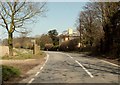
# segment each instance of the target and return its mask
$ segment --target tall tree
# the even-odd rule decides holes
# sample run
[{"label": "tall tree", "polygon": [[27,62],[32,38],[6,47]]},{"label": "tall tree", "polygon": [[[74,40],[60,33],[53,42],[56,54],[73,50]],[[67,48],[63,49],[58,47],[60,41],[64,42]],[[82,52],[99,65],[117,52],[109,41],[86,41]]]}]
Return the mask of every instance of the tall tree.
[{"label": "tall tree", "polygon": [[[116,48],[120,47],[118,46],[120,45],[117,45],[119,40],[118,37],[120,36],[118,36],[120,32],[119,31],[119,25],[120,21],[119,23],[120,2],[91,2],[93,3],[89,3],[84,7],[84,11],[80,14],[79,20],[79,24],[82,29],[83,27],[84,33],[84,37],[87,38],[92,39],[88,37],[92,37],[94,42],[95,38],[98,39],[95,41],[99,41],[101,45],[99,46],[102,48],[100,48],[102,52],[107,53],[115,53]],[[117,43],[115,42],[117,39]],[[86,35],[87,33],[87,37]],[[113,50],[115,51],[112,51]],[[118,54],[118,51],[117,52]]]},{"label": "tall tree", "polygon": [[59,38],[57,37],[58,33],[56,29],[48,31],[48,34],[51,38],[53,42],[53,45],[58,45],[59,43]]},{"label": "tall tree", "polygon": [[102,23],[102,27],[104,32],[104,39],[101,40],[104,41],[104,45],[101,45],[105,47],[103,47],[104,49],[103,48],[104,51],[102,52],[106,53],[110,53],[111,50],[112,52],[113,46],[113,41],[114,41],[113,37],[114,35],[112,33],[115,28],[111,27],[112,23],[111,22],[111,18],[114,14],[115,16],[115,14],[118,10],[120,7],[120,2],[96,2],[98,3],[94,3],[94,5],[92,7],[93,10],[95,10],[98,16],[98,19],[100,19]]},{"label": "tall tree", "polygon": [[111,20],[110,20],[113,15],[117,12],[120,7],[120,2],[96,2],[98,3],[94,3],[93,10],[95,10],[98,16],[99,14],[99,17],[98,17],[101,21],[102,22],[102,26],[104,33],[104,39],[101,40],[104,41],[104,45],[102,45],[104,49],[103,48],[104,52],[103,50],[104,53],[108,53],[112,50],[113,46],[113,38],[114,34],[113,36],[112,31],[115,29],[111,27]]},{"label": "tall tree", "polygon": [[81,40],[83,40],[81,42],[85,44],[85,43],[91,46],[93,46],[93,44],[95,44],[98,40],[99,42],[99,39],[101,36],[102,31],[100,25],[99,26],[100,22],[97,17],[96,15],[96,11],[92,10],[90,6],[88,5],[87,4],[84,8],[84,11],[81,12],[79,16],[79,17],[78,21],[79,19],[78,31],[79,29],[81,36],[82,34],[81,38],[82,36]]},{"label": "tall tree", "polygon": [[36,16],[39,16],[45,12],[45,7],[46,3],[45,2],[37,3],[33,2],[35,3],[31,2],[19,2],[19,0],[18,0],[14,2],[1,2],[0,0],[0,26],[4,27],[3,28],[7,30],[8,36],[9,53],[9,55],[13,56],[11,55],[13,55],[13,34],[16,30],[17,31],[18,28],[24,28],[25,24],[28,24],[28,22],[34,21]]},{"label": "tall tree", "polygon": [[113,47],[113,36],[114,36],[113,32],[115,28],[111,27],[112,24],[110,19],[111,19],[112,16],[115,15],[115,14],[118,10],[120,7],[120,3],[103,3],[106,5],[104,5],[106,9],[105,9],[103,13],[105,16],[104,15],[103,29],[105,33],[104,38],[104,42],[105,46],[104,50],[106,50],[103,52],[107,53],[111,53],[109,52],[112,51]]}]

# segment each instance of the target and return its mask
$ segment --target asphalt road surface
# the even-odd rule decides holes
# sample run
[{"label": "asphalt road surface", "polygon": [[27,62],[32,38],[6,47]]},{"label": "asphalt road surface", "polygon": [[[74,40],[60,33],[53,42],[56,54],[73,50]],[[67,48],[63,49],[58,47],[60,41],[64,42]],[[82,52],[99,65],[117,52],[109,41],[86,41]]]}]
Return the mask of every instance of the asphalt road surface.
[{"label": "asphalt road surface", "polygon": [[94,58],[90,56],[86,56],[85,54],[69,53],[55,52],[45,52],[48,54],[48,58],[45,64],[38,73],[35,78],[34,78],[28,83],[118,83],[120,82],[119,78],[120,74],[119,69],[120,71],[120,68],[116,66],[112,65],[102,61],[99,59]]}]

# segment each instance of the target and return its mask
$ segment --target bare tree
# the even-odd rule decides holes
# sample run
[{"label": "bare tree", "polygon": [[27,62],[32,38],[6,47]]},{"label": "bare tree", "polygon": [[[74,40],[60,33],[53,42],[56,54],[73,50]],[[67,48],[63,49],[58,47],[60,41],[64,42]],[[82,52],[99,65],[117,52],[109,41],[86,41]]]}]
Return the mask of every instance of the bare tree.
[{"label": "bare tree", "polygon": [[[120,2],[91,2],[93,3],[89,3],[84,6],[84,11],[80,13],[79,20],[79,25],[81,26],[78,26],[80,30],[82,27],[82,31],[84,30],[83,34],[85,34],[82,36],[89,39],[84,39],[88,41],[91,40],[92,40],[93,43],[95,39],[95,41],[99,42],[95,44],[99,44],[98,45],[96,45],[101,47],[100,50],[101,53],[115,53],[114,50],[117,50],[113,48],[116,48],[120,46],[115,45],[116,43],[116,41],[118,45],[118,42],[116,36],[118,37],[119,34],[119,16]],[[118,54],[117,52],[119,51],[116,51],[116,55],[117,54]],[[117,24],[114,24],[115,23]],[[113,49],[113,52],[112,51]]]},{"label": "bare tree", "polygon": [[22,28],[24,29],[25,24],[27,24],[35,20],[35,17],[42,15],[46,10],[45,7],[46,3],[45,2],[37,3],[33,2],[35,3],[31,2],[19,2],[19,0],[15,1],[17,2],[0,2],[0,26],[2,26],[4,30],[5,29],[6,29],[8,33],[8,39],[9,51],[9,55],[11,55],[12,57],[13,53],[13,34],[16,30],[17,32],[19,27],[21,30]]},{"label": "bare tree", "polygon": [[84,11],[80,12],[80,14],[78,20],[78,24],[79,22],[77,29],[79,30],[81,38],[80,37],[80,41],[84,46],[84,44],[92,46],[93,44],[94,46],[98,44],[101,38],[103,37],[104,33],[102,25],[103,25],[102,21],[103,19],[102,10],[104,9],[101,9],[101,4],[103,3],[92,2],[91,4],[90,2],[88,3],[83,7]]},{"label": "bare tree", "polygon": [[108,53],[113,50],[114,35],[116,34],[113,34],[113,30],[116,28],[111,27],[112,23],[111,22],[111,18],[114,14],[115,16],[115,13],[119,10],[120,6],[120,2],[101,2],[103,3],[99,2],[98,3],[94,3],[93,9],[94,8],[93,10],[95,10],[98,16],[99,15],[100,15],[99,19],[101,19],[103,31],[104,31],[104,40],[101,41],[104,41],[104,53]]},{"label": "bare tree", "polygon": [[44,49],[46,44],[52,44],[53,42],[50,36],[46,34],[42,34],[41,36],[36,38],[36,42],[39,46],[40,45],[41,48]]}]

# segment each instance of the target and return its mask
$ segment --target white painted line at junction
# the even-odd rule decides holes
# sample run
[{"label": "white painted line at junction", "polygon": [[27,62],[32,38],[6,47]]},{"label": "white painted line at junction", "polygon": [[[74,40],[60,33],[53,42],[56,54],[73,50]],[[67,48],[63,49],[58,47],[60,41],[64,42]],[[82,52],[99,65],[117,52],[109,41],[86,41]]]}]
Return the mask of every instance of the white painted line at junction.
[{"label": "white painted line at junction", "polygon": [[43,66],[44,68],[44,66],[47,62],[49,58],[49,55],[47,53],[47,58]]},{"label": "white painted line at junction", "polygon": [[73,59],[73,57],[67,54],[66,55]]},{"label": "white painted line at junction", "polygon": [[73,57],[69,56],[69,57],[73,59]]},{"label": "white painted line at junction", "polygon": [[41,68],[40,67],[40,71],[43,69],[49,58],[49,55],[47,53],[47,58],[45,62]]},{"label": "white painted line at junction", "polygon": [[[47,53],[47,58],[45,62],[41,68],[40,67],[40,71],[41,71],[47,62],[49,58],[49,55]],[[32,78],[28,83],[27,85],[28,85],[34,81],[36,79]],[[41,72],[38,72],[34,75],[36,76]]]},{"label": "white painted line at junction", "polygon": [[34,80],[34,78],[33,78],[27,83],[29,84],[33,82]]},{"label": "white painted line at junction", "polygon": [[85,71],[92,79],[94,77],[83,65],[76,60],[74,61],[79,64]]},{"label": "white painted line at junction", "polygon": [[39,69],[42,70],[44,68],[42,67]]},{"label": "white painted line at junction", "polygon": [[41,72],[38,72],[34,75],[37,76],[39,76],[37,75]]},{"label": "white painted line at junction", "polygon": [[101,61],[112,65],[118,67],[120,67],[120,66],[107,61],[103,60],[101,60]]}]

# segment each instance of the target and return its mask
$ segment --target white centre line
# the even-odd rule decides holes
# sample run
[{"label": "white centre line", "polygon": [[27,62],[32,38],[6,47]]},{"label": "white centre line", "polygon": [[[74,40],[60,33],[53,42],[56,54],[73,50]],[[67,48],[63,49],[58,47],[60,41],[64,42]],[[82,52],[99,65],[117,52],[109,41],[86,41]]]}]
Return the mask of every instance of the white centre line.
[{"label": "white centre line", "polygon": [[[75,61],[76,63],[80,65],[91,78],[94,78],[94,76],[84,67],[81,63],[76,60]],[[74,61],[73,57],[72,57],[68,54],[64,54],[66,55],[73,59]]]},{"label": "white centre line", "polygon": [[86,72],[92,79],[94,77],[83,65],[76,60],[74,61],[79,64]]}]

